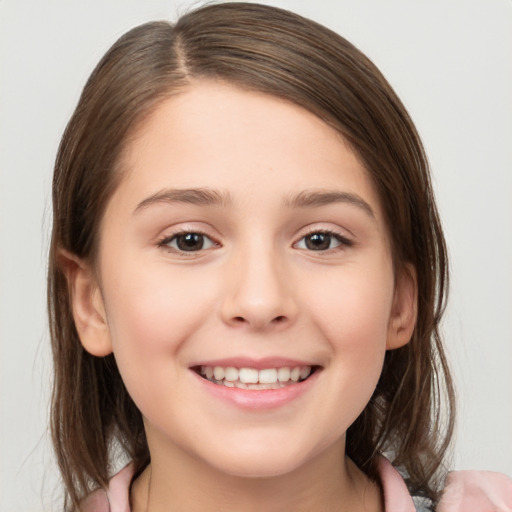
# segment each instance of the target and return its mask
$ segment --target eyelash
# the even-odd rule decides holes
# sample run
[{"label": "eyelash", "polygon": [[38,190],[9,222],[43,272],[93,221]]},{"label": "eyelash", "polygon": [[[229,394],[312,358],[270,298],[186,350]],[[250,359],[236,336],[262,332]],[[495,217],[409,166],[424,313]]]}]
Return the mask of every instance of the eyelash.
[{"label": "eyelash", "polygon": [[[215,246],[219,246],[219,243],[214,240],[205,233],[199,230],[183,230],[162,238],[157,244],[158,247],[166,249],[171,252],[185,256],[186,255],[192,255]],[[326,235],[336,240],[339,244],[333,248],[315,250],[305,247],[300,249],[310,252],[317,252],[323,254],[328,254],[351,247],[355,244],[353,241],[341,235],[335,231],[326,229],[313,229],[306,233],[296,242],[292,245],[295,247],[301,242],[312,235]],[[187,235],[198,235],[208,240],[212,245],[206,249],[201,246],[198,250],[187,251],[179,248],[170,247],[169,244],[180,237]]]},{"label": "eyelash", "polygon": [[199,250],[188,251],[179,249],[179,247],[174,248],[169,245],[173,241],[178,239],[180,236],[191,235],[198,235],[210,241],[212,246],[219,246],[219,244],[209,236],[205,233],[200,230],[182,230],[171,235],[163,237],[157,244],[157,246],[179,255],[187,256],[191,256],[197,253],[210,248],[210,246],[204,250],[202,246]]},{"label": "eyelash", "polygon": [[312,249],[305,248],[303,249],[312,252],[317,252],[323,254],[328,254],[342,250],[345,248],[349,248],[353,246],[354,242],[350,239],[346,237],[335,231],[327,229],[312,229],[303,235],[298,242],[295,243],[294,246],[298,245],[302,241],[308,237],[314,235],[326,235],[333,238],[340,244],[335,247],[327,249],[321,249],[316,251]]}]

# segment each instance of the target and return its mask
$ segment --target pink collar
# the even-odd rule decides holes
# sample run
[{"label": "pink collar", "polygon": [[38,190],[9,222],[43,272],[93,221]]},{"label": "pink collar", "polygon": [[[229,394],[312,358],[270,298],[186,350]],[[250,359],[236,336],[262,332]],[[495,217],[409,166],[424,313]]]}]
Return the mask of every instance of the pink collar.
[{"label": "pink collar", "polygon": [[398,472],[385,457],[380,457],[378,467],[380,479],[384,495],[385,511],[394,512],[416,512],[415,506],[402,477]]},{"label": "pink collar", "polygon": [[[449,474],[445,482],[446,486],[436,512],[487,512],[491,510],[499,512],[512,512],[512,480],[503,474],[486,471],[458,471]],[[129,495],[129,490],[133,472],[133,464],[129,464],[111,479],[107,490],[99,489],[90,494],[82,503],[82,511],[87,512],[130,512]],[[402,477],[386,458],[380,457],[378,467],[380,481],[383,489],[386,512],[416,512],[415,506]]]}]

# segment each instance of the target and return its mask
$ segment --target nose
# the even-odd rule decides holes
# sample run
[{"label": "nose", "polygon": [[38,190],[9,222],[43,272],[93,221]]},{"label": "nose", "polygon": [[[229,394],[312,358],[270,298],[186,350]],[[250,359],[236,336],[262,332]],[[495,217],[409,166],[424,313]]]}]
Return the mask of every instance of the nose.
[{"label": "nose", "polygon": [[257,251],[246,251],[242,254],[237,255],[229,264],[225,275],[226,293],[222,306],[222,313],[223,321],[233,326],[244,326],[251,331],[261,331],[285,328],[293,323],[297,317],[298,307],[292,290],[293,284],[288,280],[285,266],[273,252],[269,250],[265,251],[261,249]]}]

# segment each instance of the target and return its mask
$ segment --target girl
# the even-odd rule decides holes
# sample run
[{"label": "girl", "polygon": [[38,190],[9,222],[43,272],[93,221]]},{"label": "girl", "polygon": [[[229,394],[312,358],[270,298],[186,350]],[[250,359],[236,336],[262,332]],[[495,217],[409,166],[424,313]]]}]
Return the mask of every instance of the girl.
[{"label": "girl", "polygon": [[[182,17],[176,24],[150,22],[127,33],[108,52],[91,75],[61,143],[54,174],[54,221],[50,259],[48,295],[55,368],[52,427],[55,449],[68,495],[66,507],[75,510],[189,511],[200,510],[414,510],[412,495],[419,507],[467,507],[457,490],[474,476],[457,477],[440,499],[445,457],[453,429],[453,389],[439,333],[447,282],[446,249],[432,192],[426,159],[418,135],[402,104],[374,65],[347,41],[323,27],[289,12],[253,4],[209,5]],[[511,489],[499,475],[478,475],[481,485],[493,485],[494,496],[471,488],[472,497],[503,503]],[[108,483],[119,450],[129,457],[131,464]]]}]

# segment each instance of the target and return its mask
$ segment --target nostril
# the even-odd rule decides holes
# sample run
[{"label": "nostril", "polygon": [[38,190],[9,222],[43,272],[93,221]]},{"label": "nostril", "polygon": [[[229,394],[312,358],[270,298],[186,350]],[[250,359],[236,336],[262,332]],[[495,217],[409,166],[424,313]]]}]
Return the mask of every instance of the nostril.
[{"label": "nostril", "polygon": [[231,322],[238,325],[243,324],[247,324],[252,325],[255,327],[260,326],[260,327],[264,325],[275,325],[285,323],[288,317],[284,315],[280,315],[271,319],[269,323],[261,322],[261,325],[259,319],[254,319],[253,321],[243,316],[236,316],[232,317]]}]

